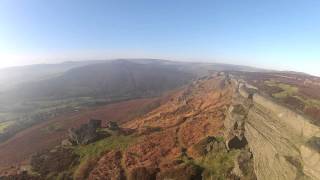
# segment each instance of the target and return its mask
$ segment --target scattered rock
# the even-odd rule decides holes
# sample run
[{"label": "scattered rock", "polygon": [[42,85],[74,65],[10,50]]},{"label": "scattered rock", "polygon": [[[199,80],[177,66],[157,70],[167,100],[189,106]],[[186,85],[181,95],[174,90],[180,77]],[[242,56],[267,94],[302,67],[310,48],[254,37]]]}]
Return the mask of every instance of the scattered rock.
[{"label": "scattered rock", "polygon": [[226,147],[223,141],[218,139],[215,137],[210,136],[202,140],[198,143],[193,146],[193,150],[195,151],[197,156],[203,156],[210,152],[216,152],[227,151]]},{"label": "scattered rock", "polygon": [[242,151],[241,152],[236,159],[234,165],[235,163],[235,166],[232,173],[241,179],[246,179],[255,180],[257,179],[255,174],[254,171],[253,157],[251,152],[247,149]]},{"label": "scattered rock", "polygon": [[72,146],[72,142],[68,139],[66,139],[62,141],[61,144],[63,146]]}]

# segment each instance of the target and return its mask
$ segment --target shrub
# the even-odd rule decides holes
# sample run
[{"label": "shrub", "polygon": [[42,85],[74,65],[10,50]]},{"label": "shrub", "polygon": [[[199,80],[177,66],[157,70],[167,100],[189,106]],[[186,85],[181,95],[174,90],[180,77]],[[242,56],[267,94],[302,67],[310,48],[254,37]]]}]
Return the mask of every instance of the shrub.
[{"label": "shrub", "polygon": [[209,153],[205,156],[197,160],[196,161],[196,165],[197,164],[204,169],[203,173],[202,175],[204,179],[216,179],[214,180],[226,179],[232,170],[234,166],[234,162],[236,155],[237,157],[238,152],[237,150],[233,150],[229,152],[224,151],[222,152],[211,152]]},{"label": "shrub", "polygon": [[87,177],[88,177],[90,173],[93,169],[98,160],[99,159],[95,158],[89,157],[91,158],[88,158],[82,161],[76,170],[74,174],[74,179],[76,180],[87,179]]},{"label": "shrub", "polygon": [[188,180],[201,179],[202,168],[192,163],[186,163],[188,164],[184,164],[178,165],[178,166],[168,170],[160,173],[157,175],[157,179],[161,180],[172,179],[179,179]]},{"label": "shrub", "polygon": [[216,151],[226,150],[225,146],[223,142],[224,141],[223,137],[214,137],[210,136],[203,139],[199,142],[193,146],[193,148],[196,152],[198,154],[201,156],[203,156],[207,154],[208,152],[213,150]]}]

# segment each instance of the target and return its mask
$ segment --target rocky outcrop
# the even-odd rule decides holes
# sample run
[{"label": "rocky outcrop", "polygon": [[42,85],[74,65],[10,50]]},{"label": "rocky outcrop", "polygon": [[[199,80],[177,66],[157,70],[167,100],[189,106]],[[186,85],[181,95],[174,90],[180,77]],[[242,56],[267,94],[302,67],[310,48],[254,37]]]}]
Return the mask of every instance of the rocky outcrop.
[{"label": "rocky outcrop", "polygon": [[117,123],[118,122],[111,121],[107,123],[106,128],[108,128],[110,130],[116,131],[120,129],[120,128]]},{"label": "rocky outcrop", "polygon": [[[257,89],[250,87],[245,83],[238,80],[233,80],[235,84],[233,99],[233,104],[227,112],[225,123],[225,136],[227,139],[227,144],[229,148],[232,141],[236,138],[239,140],[245,139],[248,143],[250,150],[253,154],[254,160],[254,167],[257,179],[265,180],[274,179],[272,180],[303,179],[320,179],[320,156],[319,149],[317,149],[317,140],[320,136],[320,128],[310,123],[310,120],[295,112],[259,94]],[[310,143],[312,139],[316,142]]]},{"label": "rocky outcrop", "polygon": [[99,134],[97,131],[98,128],[101,128],[101,120],[95,120],[91,119],[88,124],[83,124],[77,129],[73,129],[75,128],[70,129],[68,134],[69,140],[72,144],[77,144],[75,145],[83,144],[87,144],[96,140],[99,138]]}]

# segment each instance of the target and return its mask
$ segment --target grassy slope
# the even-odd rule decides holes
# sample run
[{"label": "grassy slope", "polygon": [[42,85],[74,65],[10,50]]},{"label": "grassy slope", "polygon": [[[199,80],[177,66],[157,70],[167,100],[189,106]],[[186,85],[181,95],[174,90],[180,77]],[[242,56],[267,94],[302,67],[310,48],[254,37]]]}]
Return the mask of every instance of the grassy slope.
[{"label": "grassy slope", "polygon": [[[83,178],[84,176],[88,176],[89,170],[90,168],[92,171],[92,166],[97,163],[98,159],[107,151],[116,150],[125,151],[130,145],[135,143],[138,139],[138,137],[131,135],[127,136],[121,135],[111,135],[111,136],[100,140],[91,144],[87,145],[80,145],[76,147],[75,146],[74,152],[79,155],[80,159],[80,161],[78,165],[70,170],[68,170],[72,172],[75,179],[80,178],[78,177]],[[83,175],[85,171],[86,175]]]},{"label": "grassy slope", "polygon": [[280,88],[284,91],[281,92],[272,94],[274,96],[272,97],[279,98],[284,98],[288,96],[291,96],[298,93],[298,88],[287,84],[282,83],[278,83],[274,81],[265,81],[266,85],[271,86],[275,86]]},{"label": "grassy slope", "polygon": [[126,136],[122,135],[116,136],[118,135],[114,135],[98,141],[88,145],[82,145],[78,146],[74,149],[76,153],[80,156],[81,160],[84,160],[88,158],[92,158],[101,156],[101,154],[109,150],[120,150],[122,151],[126,149],[129,145],[134,143],[137,139],[137,137],[133,136]]}]

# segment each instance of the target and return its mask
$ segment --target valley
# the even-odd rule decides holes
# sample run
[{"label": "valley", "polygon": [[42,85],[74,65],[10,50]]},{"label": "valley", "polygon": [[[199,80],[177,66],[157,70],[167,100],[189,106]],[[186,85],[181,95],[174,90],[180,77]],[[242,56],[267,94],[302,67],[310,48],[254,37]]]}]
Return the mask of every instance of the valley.
[{"label": "valley", "polygon": [[[201,68],[188,72],[198,78],[164,90],[150,97],[132,96],[132,100],[123,99],[119,101],[92,105],[61,114],[25,129],[15,135],[0,145],[0,154],[4,155],[0,162],[1,169],[0,173],[3,177],[12,178],[39,179],[126,179],[130,180],[175,179],[238,179],[242,180],[295,179],[318,179],[320,175],[319,142],[320,134],[318,110],[319,95],[317,90],[319,78],[297,73],[229,70],[227,65],[223,71],[209,69],[197,75]],[[313,113],[308,113],[310,108],[314,109]]]},{"label": "valley", "polygon": [[125,122],[148,111],[150,107],[156,107],[160,102],[160,100],[156,98],[152,98],[148,99],[142,99],[126,101],[103,106],[96,108],[92,108],[84,109],[80,112],[73,112],[61,115],[22,131],[18,133],[7,141],[0,144],[0,154],[3,155],[0,161],[0,167],[18,166],[27,164],[29,157],[35,153],[48,149],[54,148],[55,146],[60,145],[62,140],[66,138],[68,129],[77,127],[93,118],[98,119],[102,119],[105,124],[109,121]]}]

